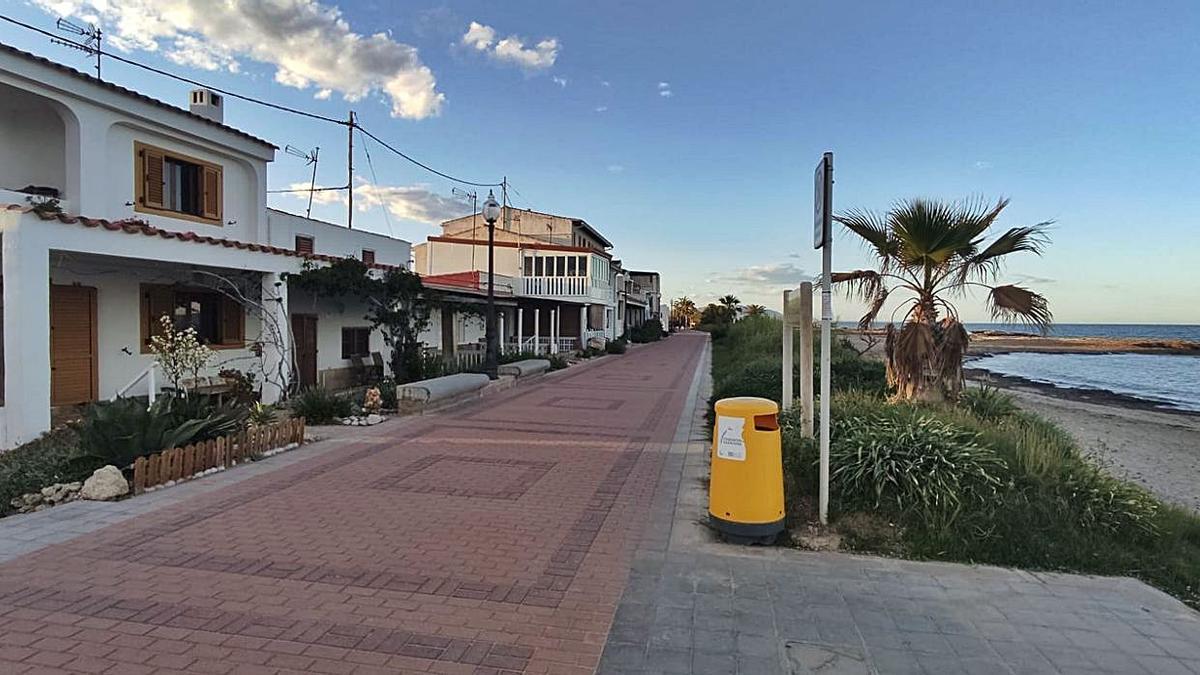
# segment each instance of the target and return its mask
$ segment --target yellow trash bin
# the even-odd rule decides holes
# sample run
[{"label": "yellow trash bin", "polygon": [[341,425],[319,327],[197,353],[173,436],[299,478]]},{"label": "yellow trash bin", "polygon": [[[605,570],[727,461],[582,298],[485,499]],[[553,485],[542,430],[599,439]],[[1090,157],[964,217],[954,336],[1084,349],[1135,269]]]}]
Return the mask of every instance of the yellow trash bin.
[{"label": "yellow trash bin", "polygon": [[716,418],[710,462],[709,515],[712,525],[728,540],[740,543],[771,543],[784,528],[784,504],[781,441],[778,419],[779,407],[774,401],[753,397],[737,397],[719,400],[715,406]]}]

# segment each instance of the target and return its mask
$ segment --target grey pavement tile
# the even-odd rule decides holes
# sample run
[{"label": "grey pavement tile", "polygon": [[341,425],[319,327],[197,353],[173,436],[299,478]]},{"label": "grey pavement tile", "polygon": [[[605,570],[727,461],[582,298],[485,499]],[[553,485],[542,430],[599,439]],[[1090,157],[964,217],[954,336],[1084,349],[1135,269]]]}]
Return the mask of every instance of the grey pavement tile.
[{"label": "grey pavement tile", "polygon": [[871,668],[861,647],[854,647],[842,645],[830,645],[794,642],[788,642],[785,647],[785,652],[790,671],[796,675],[811,675],[819,673],[823,675],[871,675]]},{"label": "grey pavement tile", "polygon": [[1001,661],[1011,667],[1015,672],[1042,673],[1054,673],[1057,669],[1035,646],[1017,642],[989,641],[989,643],[999,656]]},{"label": "grey pavement tile", "polygon": [[886,649],[870,649],[870,661],[879,675],[926,675],[926,671],[921,665],[917,654],[906,650]]},{"label": "grey pavement tile", "polygon": [[1096,664],[1089,658],[1085,650],[1073,647],[1039,645],[1038,649],[1058,669],[1078,668],[1091,669],[1094,673],[1097,669]]},{"label": "grey pavement tile", "polygon": [[1152,642],[1162,649],[1169,655],[1181,659],[1200,660],[1200,644],[1180,639],[1166,638],[1150,638]]},{"label": "grey pavement tile", "polygon": [[740,656],[771,658],[778,655],[779,639],[774,635],[758,635],[746,633],[735,633],[735,645],[736,653]]},{"label": "grey pavement tile", "polygon": [[598,669],[600,673],[618,673],[641,672],[646,668],[646,649],[639,647],[609,643],[604,649]]},{"label": "grey pavement tile", "polygon": [[954,653],[961,658],[970,658],[985,657],[993,659],[997,658],[996,652],[987,641],[980,637],[950,634],[944,636]]},{"label": "grey pavement tile", "polygon": [[693,654],[692,668],[691,672],[695,675],[735,675],[737,671],[737,661],[733,654],[722,654],[697,652]]},{"label": "grey pavement tile", "polygon": [[656,627],[649,632],[648,644],[650,649],[685,651],[690,651],[693,644],[693,631],[691,626],[682,627],[676,626]]},{"label": "grey pavement tile", "polygon": [[732,655],[735,651],[736,645],[736,633],[731,630],[712,630],[702,629],[698,627],[693,634],[692,646],[695,653]]},{"label": "grey pavement tile", "polygon": [[690,650],[677,650],[658,648],[651,646],[647,652],[646,661],[646,668],[649,672],[660,673],[686,674],[691,672],[693,655]]},{"label": "grey pavement tile", "polygon": [[969,675],[971,671],[967,670],[965,662],[960,658],[953,656],[933,654],[917,654],[918,661],[925,672],[934,673],[938,675]]},{"label": "grey pavement tile", "polygon": [[782,665],[778,659],[769,659],[746,657],[739,657],[737,660],[738,675],[784,675],[784,670]]},{"label": "grey pavement tile", "polygon": [[1087,654],[1089,658],[1099,672],[1127,675],[1152,675],[1153,671],[1149,671],[1134,657],[1122,652],[1102,650],[1088,650]]},{"label": "grey pavement tile", "polygon": [[652,626],[656,629],[670,626],[692,628],[694,621],[694,611],[691,607],[686,608],[667,606],[659,606],[655,612]]},{"label": "grey pavement tile", "polygon": [[1153,639],[1123,628],[1116,627],[1112,629],[1107,628],[1102,630],[1103,635],[1114,644],[1117,650],[1134,655],[1161,656],[1169,655],[1162,647],[1155,643]]},{"label": "grey pavement tile", "polygon": [[1155,675],[1194,675],[1193,671],[1190,669],[1180,660],[1165,656],[1141,656],[1136,658],[1139,664]]}]

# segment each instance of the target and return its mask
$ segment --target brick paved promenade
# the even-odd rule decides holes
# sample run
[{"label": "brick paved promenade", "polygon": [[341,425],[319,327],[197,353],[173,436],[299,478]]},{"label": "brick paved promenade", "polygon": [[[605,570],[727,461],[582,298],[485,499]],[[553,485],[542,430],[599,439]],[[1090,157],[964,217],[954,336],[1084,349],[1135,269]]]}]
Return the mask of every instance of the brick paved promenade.
[{"label": "brick paved promenade", "polygon": [[46,672],[347,673],[591,673],[596,667],[650,509],[663,460],[689,396],[706,341],[699,335],[682,335],[555,375],[447,413],[389,423],[322,454],[0,564],[0,673]]}]

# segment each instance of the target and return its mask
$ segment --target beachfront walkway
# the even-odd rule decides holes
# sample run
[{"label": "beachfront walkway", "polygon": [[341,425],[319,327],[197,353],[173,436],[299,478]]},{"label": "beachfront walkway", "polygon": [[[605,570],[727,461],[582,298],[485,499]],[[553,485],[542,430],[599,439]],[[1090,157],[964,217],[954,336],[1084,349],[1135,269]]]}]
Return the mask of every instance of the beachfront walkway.
[{"label": "beachfront walkway", "polygon": [[[242,468],[118,504],[57,507],[35,515],[53,533],[32,532],[21,516],[0,523],[0,534],[12,527],[31,552],[0,565],[0,672],[7,674],[44,667],[56,672],[303,672],[591,673],[596,667],[654,491],[661,465],[699,371],[705,340],[698,336],[683,336],[568,369],[453,411],[376,426],[354,441],[313,445],[308,458],[166,506],[155,503],[177,491],[238,476]],[[106,521],[116,524],[39,550],[39,545]],[[107,507],[134,510],[96,516]],[[270,467],[275,458],[246,468]],[[150,502],[162,507],[138,514]]]},{"label": "beachfront walkway", "polygon": [[1200,623],[1189,609],[1139,583],[728,546],[715,543],[697,521],[703,516],[705,337],[686,334],[571,369],[446,413],[394,421],[225,473],[116,504],[76,503],[0,522],[0,590],[0,672],[461,673],[633,672],[766,673],[1188,672],[1200,662]]}]

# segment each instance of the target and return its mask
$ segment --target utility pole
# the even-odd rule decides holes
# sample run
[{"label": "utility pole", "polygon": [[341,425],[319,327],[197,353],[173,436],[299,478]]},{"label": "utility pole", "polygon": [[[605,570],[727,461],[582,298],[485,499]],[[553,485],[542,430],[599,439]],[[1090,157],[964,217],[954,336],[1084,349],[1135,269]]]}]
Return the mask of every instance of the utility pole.
[{"label": "utility pole", "polygon": [[350,110],[348,120],[348,153],[347,184],[348,200],[347,225],[348,229],[353,229],[353,219],[354,199],[353,191],[354,189],[353,181],[354,177],[353,172],[353,137],[356,126],[355,117],[355,112]]}]

